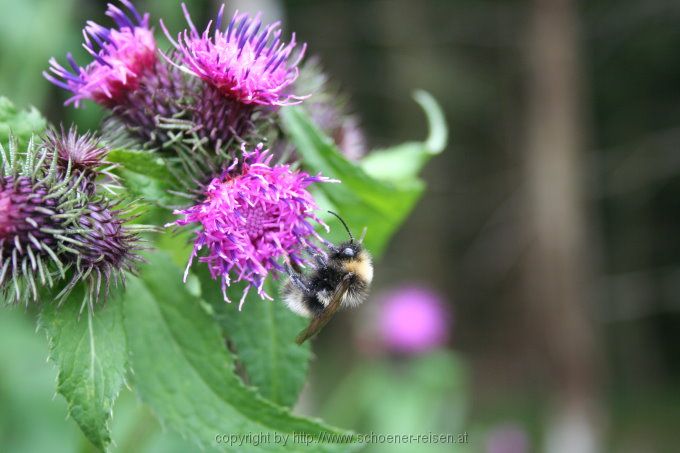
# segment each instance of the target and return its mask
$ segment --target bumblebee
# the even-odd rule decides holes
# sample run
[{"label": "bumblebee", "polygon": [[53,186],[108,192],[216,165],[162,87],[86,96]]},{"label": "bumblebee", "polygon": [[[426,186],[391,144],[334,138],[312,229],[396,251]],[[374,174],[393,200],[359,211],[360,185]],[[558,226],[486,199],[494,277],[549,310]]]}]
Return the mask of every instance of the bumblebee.
[{"label": "bumblebee", "polygon": [[336,245],[327,243],[328,255],[313,254],[314,270],[307,276],[298,269],[294,271],[289,264],[285,266],[290,277],[283,288],[282,294],[285,304],[295,313],[312,319],[308,328],[298,336],[297,343],[301,344],[319,332],[339,308],[356,307],[366,300],[373,277],[372,258],[362,245],[364,235],[357,241],[342,218],[333,211],[328,212],[337,217],[345,228],[350,240]]}]

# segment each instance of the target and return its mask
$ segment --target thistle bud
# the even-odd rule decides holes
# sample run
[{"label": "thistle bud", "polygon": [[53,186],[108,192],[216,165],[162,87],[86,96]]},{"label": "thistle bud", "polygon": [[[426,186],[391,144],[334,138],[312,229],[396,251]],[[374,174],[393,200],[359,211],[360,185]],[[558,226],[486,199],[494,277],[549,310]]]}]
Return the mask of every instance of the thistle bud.
[{"label": "thistle bud", "polygon": [[85,281],[88,289],[87,301],[91,308],[94,303],[108,298],[112,282],[116,286],[125,286],[125,272],[136,273],[136,264],[142,261],[141,257],[135,253],[142,249],[139,232],[149,227],[138,225],[125,225],[129,218],[125,218],[127,211],[114,209],[109,201],[102,199],[89,202],[78,222],[82,231],[73,235],[73,239],[79,243],[73,247],[75,252],[67,256],[68,262],[73,263],[75,268],[71,281],[56,298],[65,298],[78,281]]},{"label": "thistle bud", "polygon": [[8,150],[0,144],[0,159],[2,163],[0,170],[0,294],[6,302],[27,302],[38,299],[38,286],[53,286],[53,275],[65,276],[65,267],[60,255],[70,248],[68,225],[79,215],[80,196],[76,188],[79,184],[79,179],[60,180],[57,176],[57,159],[31,140],[25,152],[19,153],[16,140],[11,136]]},{"label": "thistle bud", "polygon": [[306,64],[302,66],[300,76],[296,82],[297,89],[315,93],[314,98],[304,104],[311,118],[318,127],[335,142],[339,150],[350,160],[360,160],[368,151],[367,141],[358,116],[352,113],[349,99],[343,91],[331,81],[321,66],[318,58],[314,57],[308,60]]},{"label": "thistle bud", "polygon": [[48,130],[45,136],[44,144],[52,151],[57,158],[57,168],[61,178],[65,178],[70,172],[76,177],[81,176],[81,188],[91,194],[95,193],[95,179],[100,175],[105,176],[102,185],[109,188],[115,185],[117,177],[110,171],[117,166],[106,161],[106,156],[109,152],[109,148],[100,144],[96,136],[90,133],[78,134],[77,129],[72,127],[66,132],[62,126],[59,131],[52,129]]}]

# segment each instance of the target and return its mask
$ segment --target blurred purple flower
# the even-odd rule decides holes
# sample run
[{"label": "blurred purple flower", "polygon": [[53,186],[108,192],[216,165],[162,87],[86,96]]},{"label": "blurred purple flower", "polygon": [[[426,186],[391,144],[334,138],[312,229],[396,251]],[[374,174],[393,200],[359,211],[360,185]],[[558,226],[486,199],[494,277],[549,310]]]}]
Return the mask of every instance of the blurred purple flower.
[{"label": "blurred purple flower", "polygon": [[[301,92],[314,93],[312,97],[305,102],[305,107],[313,122],[327,135],[335,142],[339,150],[350,160],[359,160],[368,152],[368,145],[359,117],[351,112],[350,101],[347,95],[323,70],[318,55],[306,59],[305,63],[301,66],[299,76],[295,83],[295,89]],[[294,151],[294,146],[284,142],[283,146],[288,146]]]},{"label": "blurred purple flower", "polygon": [[149,22],[149,14],[140,15],[129,0],[119,0],[128,10],[132,17],[115,5],[108,4],[106,15],[112,18],[118,28],[106,28],[89,20],[83,32],[85,42],[84,47],[95,60],[83,68],[77,64],[69,52],[67,58],[71,71],[60,65],[54,57],[49,60],[51,73],[43,72],[44,77],[56,85],[73,93],[72,97],[67,100],[66,104],[73,104],[77,107],[82,99],[90,99],[109,108],[120,104],[120,100],[128,92],[137,88],[143,72],[153,67],[156,62],[156,43]]},{"label": "blurred purple flower", "polygon": [[521,426],[514,424],[505,424],[497,427],[492,430],[486,435],[485,448],[486,453],[525,453],[529,451],[529,440],[525,430]]},{"label": "blurred purple flower", "polygon": [[349,159],[356,161],[362,158],[367,152],[367,145],[365,136],[360,124],[357,116],[347,114],[344,110],[344,106],[334,104],[335,98],[306,103],[306,105],[313,121],[328,135],[332,138],[343,155]]},{"label": "blurred purple flower", "polygon": [[296,43],[294,33],[289,43],[281,42],[280,21],[263,27],[259,14],[253,18],[245,14],[235,13],[226,29],[222,30],[224,4],[220,9],[211,34],[212,20],[203,32],[199,33],[192,21],[185,5],[181,4],[190,29],[178,34],[176,43],[172,38],[162,22],[161,25],[170,40],[179,52],[181,62],[184,70],[198,77],[219,90],[221,94],[245,104],[276,106],[296,104],[305,98],[288,93],[288,88],[298,77],[298,64],[304,55],[306,44],[295,53]]},{"label": "blurred purple flower", "polygon": [[183,217],[169,225],[185,225],[198,222],[201,226],[197,233],[194,248],[187,267],[187,271],[203,246],[208,248],[207,256],[200,257],[198,261],[207,263],[212,277],[221,279],[221,285],[225,300],[229,301],[225,291],[231,282],[229,274],[233,270],[237,281],[244,281],[248,283],[240,302],[241,307],[251,287],[255,287],[261,298],[272,298],[264,292],[263,285],[269,271],[282,269],[277,260],[289,258],[298,264],[303,262],[300,252],[301,248],[315,247],[307,240],[312,237],[318,237],[311,222],[324,225],[314,213],[318,206],[306,188],[314,182],[337,182],[321,176],[311,176],[303,172],[293,170],[287,165],[269,165],[272,157],[258,145],[253,152],[246,152],[244,143],[242,150],[243,162],[236,159],[222,175],[213,179],[206,189],[204,201],[187,209],[174,211]]},{"label": "blurred purple flower", "polygon": [[382,301],[380,305],[379,328],[382,339],[388,348],[396,352],[405,353],[421,353],[435,348],[442,345],[448,340],[449,332],[449,313],[446,305],[442,300],[440,295],[427,288],[419,286],[406,286],[394,290],[382,296]]}]

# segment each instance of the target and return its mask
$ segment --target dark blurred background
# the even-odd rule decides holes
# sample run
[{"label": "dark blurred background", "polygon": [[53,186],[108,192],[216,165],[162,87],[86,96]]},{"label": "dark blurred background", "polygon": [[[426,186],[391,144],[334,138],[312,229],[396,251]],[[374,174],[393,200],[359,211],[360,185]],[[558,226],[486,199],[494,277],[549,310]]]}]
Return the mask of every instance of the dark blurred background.
[{"label": "dark blurred background", "polygon": [[[350,98],[373,149],[426,136],[425,118],[410,96],[416,87],[430,91],[443,107],[450,129],[450,146],[425,169],[428,192],[376,267],[375,302],[388,290],[416,283],[438,293],[450,305],[449,339],[444,349],[427,354],[449,354],[450,362],[423,364],[433,357],[391,353],[377,346],[372,326],[381,315],[376,302],[334,321],[316,345],[311,380],[298,409],[356,429],[397,430],[399,422],[380,424],[374,420],[413,410],[412,420],[425,420],[441,409],[441,418],[423,426],[430,431],[470,431],[470,450],[504,452],[537,451],[675,451],[680,418],[680,246],[680,148],[680,3],[672,0],[570,0],[496,1],[464,0],[244,0],[227,3],[229,7],[264,12],[267,19],[284,18],[287,30],[296,32]],[[73,122],[96,128],[102,114],[92,103],[79,110],[61,107],[66,95],[40,78],[49,58],[80,47],[80,29],[88,18],[104,23],[104,2],[77,0],[0,0],[0,91],[21,106],[35,105],[54,122]],[[427,388],[452,397],[421,404],[428,396],[419,394],[381,415],[351,398],[422,385],[412,374],[421,365],[442,378]],[[177,1],[137,1],[138,8],[164,18],[172,31],[184,26]],[[217,9],[216,1],[187,1],[196,24],[205,24]],[[361,370],[368,368],[386,380],[369,385]],[[384,383],[404,379],[404,387]]]}]

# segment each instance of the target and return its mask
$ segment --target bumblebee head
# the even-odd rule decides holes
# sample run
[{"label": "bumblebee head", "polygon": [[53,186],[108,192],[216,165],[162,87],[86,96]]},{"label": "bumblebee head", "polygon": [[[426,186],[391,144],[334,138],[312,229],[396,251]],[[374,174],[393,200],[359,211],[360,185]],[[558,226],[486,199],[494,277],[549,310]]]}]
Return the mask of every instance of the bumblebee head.
[{"label": "bumblebee head", "polygon": [[349,241],[342,242],[338,245],[329,244],[329,259],[339,264],[345,271],[354,273],[356,275],[367,284],[370,284],[373,276],[373,270],[371,257],[369,253],[364,249],[362,244],[366,230],[365,228],[358,242],[352,235],[347,225],[339,215],[331,211],[327,211],[337,217],[345,228],[349,237]]},{"label": "bumblebee head", "polygon": [[332,247],[330,250],[329,262],[333,263],[334,266],[346,272],[351,272],[365,285],[369,285],[373,278],[373,270],[372,259],[370,255],[358,241],[351,240]]},{"label": "bumblebee head", "polygon": [[360,243],[354,240],[350,240],[342,243],[338,245],[334,246],[330,249],[330,258],[335,260],[344,261],[357,260],[362,254],[363,248]]}]

